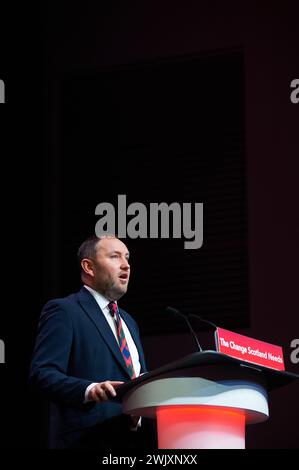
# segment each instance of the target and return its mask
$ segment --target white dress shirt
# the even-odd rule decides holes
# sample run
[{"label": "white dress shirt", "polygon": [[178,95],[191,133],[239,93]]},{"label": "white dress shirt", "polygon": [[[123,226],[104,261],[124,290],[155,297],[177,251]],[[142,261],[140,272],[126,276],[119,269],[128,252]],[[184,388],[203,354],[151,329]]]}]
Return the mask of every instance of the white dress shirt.
[{"label": "white dress shirt", "polygon": [[[92,294],[102,311],[113,333],[118,344],[118,340],[117,329],[115,320],[112,316],[108,307],[110,301],[102,295],[93,289],[86,285],[83,286]],[[136,377],[140,375],[140,371],[141,367],[139,360],[139,356],[138,351],[130,332],[123,318],[122,319],[122,324],[128,346],[130,352],[135,373]],[[85,392],[85,401],[89,401],[87,400],[89,390],[96,384],[92,382],[87,388]],[[107,377],[107,380],[113,380],[113,376],[112,378]]]}]

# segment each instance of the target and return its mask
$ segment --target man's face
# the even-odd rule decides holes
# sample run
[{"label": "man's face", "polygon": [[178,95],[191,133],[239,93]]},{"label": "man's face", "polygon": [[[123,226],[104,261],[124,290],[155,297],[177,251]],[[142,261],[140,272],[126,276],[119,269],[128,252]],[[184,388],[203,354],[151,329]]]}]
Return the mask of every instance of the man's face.
[{"label": "man's face", "polygon": [[108,299],[111,301],[117,300],[123,296],[127,291],[130,273],[129,254],[127,247],[123,242],[116,238],[104,238],[98,241],[95,260],[93,261],[94,285],[94,289],[103,294]]}]

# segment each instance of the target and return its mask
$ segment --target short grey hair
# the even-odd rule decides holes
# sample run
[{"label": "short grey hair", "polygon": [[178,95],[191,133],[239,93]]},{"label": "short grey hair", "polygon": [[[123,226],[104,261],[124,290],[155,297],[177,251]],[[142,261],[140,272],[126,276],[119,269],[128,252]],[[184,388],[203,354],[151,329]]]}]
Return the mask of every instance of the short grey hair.
[{"label": "short grey hair", "polygon": [[90,259],[94,259],[96,255],[97,247],[98,242],[103,239],[106,238],[117,238],[117,236],[113,234],[104,234],[99,237],[95,235],[93,235],[87,238],[80,246],[77,253],[77,257],[80,270],[81,268],[81,264],[82,260],[87,258]]}]

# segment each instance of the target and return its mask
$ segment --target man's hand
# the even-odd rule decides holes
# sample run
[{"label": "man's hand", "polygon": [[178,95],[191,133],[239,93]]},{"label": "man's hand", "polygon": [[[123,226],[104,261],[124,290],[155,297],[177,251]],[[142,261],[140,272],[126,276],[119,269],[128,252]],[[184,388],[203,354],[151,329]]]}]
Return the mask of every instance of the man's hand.
[{"label": "man's hand", "polygon": [[116,388],[120,385],[124,383],[125,382],[119,381],[106,381],[104,382],[98,383],[93,386],[89,391],[88,396],[88,400],[91,400],[96,402],[99,403],[109,400],[109,398],[117,396],[116,395],[115,387]]}]

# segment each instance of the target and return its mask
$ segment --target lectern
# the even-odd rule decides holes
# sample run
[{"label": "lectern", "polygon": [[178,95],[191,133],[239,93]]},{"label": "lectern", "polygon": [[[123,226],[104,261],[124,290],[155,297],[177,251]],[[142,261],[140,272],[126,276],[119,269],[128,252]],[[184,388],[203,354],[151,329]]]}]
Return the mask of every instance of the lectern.
[{"label": "lectern", "polygon": [[159,449],[172,449],[245,448],[245,425],[261,422],[269,418],[268,395],[274,389],[287,384],[299,378],[298,374],[270,369],[262,366],[251,364],[216,351],[205,351],[192,354],[143,375],[119,387],[117,395],[122,400],[124,413],[157,419],[158,445]]}]

